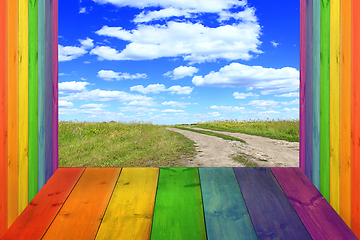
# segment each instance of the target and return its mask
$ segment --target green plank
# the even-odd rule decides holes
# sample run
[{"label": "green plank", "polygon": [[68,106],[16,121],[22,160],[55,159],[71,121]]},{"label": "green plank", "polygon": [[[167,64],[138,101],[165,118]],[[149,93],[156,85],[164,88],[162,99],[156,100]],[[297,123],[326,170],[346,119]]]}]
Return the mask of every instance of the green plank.
[{"label": "green plank", "polygon": [[195,240],[206,239],[206,235],[202,202],[199,175],[197,168],[160,168],[157,193],[156,198],[151,236],[151,240],[160,240],[169,239],[173,240],[180,239],[193,239]]},{"label": "green plank", "polygon": [[232,168],[199,168],[199,171],[204,208],[207,236],[209,240],[226,239],[232,239],[245,240],[258,239],[244,201],[234,173]]},{"label": "green plank", "polygon": [[321,88],[320,97],[320,123],[321,121],[320,130],[320,191],[325,198],[329,201],[329,184],[330,166],[329,162],[330,118],[330,0],[321,0],[321,38],[320,49],[321,53],[320,64],[320,90]]},{"label": "green plank", "polygon": [[29,202],[34,198],[37,193],[38,185],[38,7],[37,0],[29,0]]}]

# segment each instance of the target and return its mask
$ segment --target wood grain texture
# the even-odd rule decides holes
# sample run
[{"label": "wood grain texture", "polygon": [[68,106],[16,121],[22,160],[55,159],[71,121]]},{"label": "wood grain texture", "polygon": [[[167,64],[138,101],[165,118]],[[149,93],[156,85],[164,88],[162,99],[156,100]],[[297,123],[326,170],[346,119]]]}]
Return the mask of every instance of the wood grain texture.
[{"label": "wood grain texture", "polygon": [[34,198],[38,191],[38,7],[37,0],[29,0],[29,202]]},{"label": "wood grain texture", "polygon": [[159,168],[123,168],[108,206],[102,222],[99,229],[96,239],[150,239],[151,228],[152,224],[157,186],[159,173]]},{"label": "wood grain texture", "polygon": [[18,19],[19,23],[19,33],[18,37],[19,37],[18,53],[19,53],[18,61],[19,71],[18,69],[19,79],[19,128],[18,132],[19,150],[19,190],[19,214],[25,209],[28,204],[28,188],[29,182],[28,178],[29,174],[28,170],[28,147],[29,143],[28,124],[28,113],[29,115],[28,106],[28,92],[29,62],[28,58],[29,54],[28,27],[28,0],[19,0],[19,15]]},{"label": "wood grain texture", "polygon": [[330,0],[330,203],[337,212],[340,213],[340,0]]},{"label": "wood grain texture", "polygon": [[100,224],[120,173],[121,168],[87,168],[74,188],[71,194],[66,201],[44,236],[43,239],[49,239],[53,240],[58,239],[94,239],[98,230]]},{"label": "wood grain texture", "polygon": [[350,228],[351,224],[351,1],[341,1],[341,45],[340,74],[341,72],[340,81],[341,79],[340,86],[340,215]]},{"label": "wood grain texture", "polygon": [[345,239],[349,240],[357,238],[351,230],[321,194],[309,180],[299,168],[271,168],[271,169],[296,211],[313,239]]},{"label": "wood grain texture", "polygon": [[360,14],[359,16],[360,8],[360,1],[352,1],[352,12],[352,163],[351,161],[352,167],[352,184],[351,193],[352,197],[351,202],[352,207],[351,218],[351,228],[360,239],[360,174],[359,176],[360,168],[360,100],[360,67]]},{"label": "wood grain texture", "polygon": [[198,172],[198,168],[160,168],[159,179],[155,205],[154,215],[151,236],[151,240],[157,240],[170,239],[174,240],[181,239],[206,239],[206,235],[200,185]]},{"label": "wood grain texture", "polygon": [[7,3],[7,52],[7,96],[8,110],[7,108],[8,116],[7,122],[8,134],[8,152],[7,150],[8,178],[7,185],[8,197],[8,227],[13,223],[18,215],[18,0],[8,0]]},{"label": "wood grain texture", "polygon": [[232,168],[199,168],[199,172],[204,209],[207,237],[208,240],[227,239],[249,240],[254,239],[258,239],[241,193]]},{"label": "wood grain texture", "polygon": [[53,172],[55,172],[58,167],[58,0],[53,0],[53,37],[52,41],[53,45],[52,44],[53,50],[52,48],[53,54],[53,111],[52,115],[53,119],[53,141],[52,139],[53,147],[52,145],[53,151]]},{"label": "wood grain texture", "polygon": [[7,62],[7,28],[6,24],[7,20],[7,1],[0,1],[0,187],[0,237],[4,234],[7,228]]},{"label": "wood grain texture", "polygon": [[280,186],[273,174],[269,168],[234,168],[234,172],[256,231],[259,239],[299,239],[303,240],[308,239],[312,239]]},{"label": "wood grain texture", "polygon": [[330,120],[329,122],[330,114],[330,67],[329,69],[330,61],[330,44],[329,46],[330,38],[330,0],[321,0],[321,44],[320,49],[321,53],[320,66],[320,86],[321,90],[320,95],[320,123],[321,121],[320,130],[320,191],[329,202],[329,177],[330,173],[329,154],[329,138]]},{"label": "wood grain texture", "polygon": [[85,168],[59,168],[44,186],[41,190],[20,215],[6,233],[3,239],[41,239],[47,230],[48,228],[72,190],[83,173]]},{"label": "wood grain texture", "polygon": [[313,0],[306,0],[306,70],[305,74],[306,78],[305,91],[305,123],[306,127],[305,136],[305,173],[311,181],[312,179],[312,168],[313,146],[312,140],[313,134],[312,136],[313,124]]},{"label": "wood grain texture", "polygon": [[45,182],[49,179],[53,173],[53,118],[53,74],[52,70],[53,66],[53,50],[52,46],[53,36],[53,30],[52,32],[53,24],[52,22],[53,18],[53,0],[46,0],[45,5],[45,68]]},{"label": "wood grain texture", "polygon": [[305,100],[306,70],[306,0],[300,0],[300,93],[299,91],[300,97],[300,109],[299,116],[300,120],[299,129],[299,165],[301,169],[305,172],[305,131],[306,133],[305,126],[305,104],[306,98]]},{"label": "wood grain texture", "polygon": [[46,99],[45,94],[46,74],[45,70],[46,66],[45,59],[46,61],[45,52],[45,41],[46,37],[45,33],[45,0],[38,0],[38,190],[40,190],[45,183],[46,176],[45,175],[46,168],[45,145],[45,103]]},{"label": "wood grain texture", "polygon": [[321,0],[314,0],[313,3],[313,117],[312,140],[312,182],[320,191],[320,90],[321,92],[320,85],[320,41],[321,7]]}]

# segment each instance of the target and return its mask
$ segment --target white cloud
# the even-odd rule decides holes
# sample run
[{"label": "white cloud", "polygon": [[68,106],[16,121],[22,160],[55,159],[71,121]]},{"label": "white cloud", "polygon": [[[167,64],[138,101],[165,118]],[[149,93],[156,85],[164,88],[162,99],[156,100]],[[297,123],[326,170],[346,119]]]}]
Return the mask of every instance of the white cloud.
[{"label": "white cloud", "polygon": [[297,91],[299,87],[299,71],[294,68],[286,67],[279,69],[269,68],[265,68],[261,66],[249,66],[238,63],[232,63],[222,68],[217,72],[212,71],[207,75],[203,77],[201,76],[194,76],[192,82],[197,86],[231,87],[250,87],[253,89],[261,91],[261,94],[269,94],[293,91]]},{"label": "white cloud", "polygon": [[70,74],[60,73],[59,72],[58,76],[66,76]]},{"label": "white cloud", "polygon": [[183,108],[187,106],[185,105],[190,105],[190,103],[186,103],[174,101],[166,101],[160,104],[163,104],[161,105],[175,107],[179,107]]},{"label": "white cloud", "polygon": [[191,17],[191,13],[194,13],[194,10],[186,9],[180,9],[172,7],[167,8],[157,11],[144,11],[137,15],[133,21],[136,23],[148,22],[161,19],[165,19],[171,17],[179,17],[184,16],[188,18]]},{"label": "white cloud", "polygon": [[192,76],[199,71],[198,70],[196,67],[189,66],[191,67],[183,66],[181,66],[176,68],[172,71],[169,71],[163,75],[169,77],[170,77],[174,80],[180,79],[185,77],[188,76]]},{"label": "white cloud", "polygon": [[218,112],[210,112],[212,113],[208,113],[210,116],[217,117],[222,115]]},{"label": "white cloud", "polygon": [[185,94],[187,95],[191,93],[193,89],[193,88],[188,86],[182,87],[178,85],[174,85],[176,86],[172,86],[167,90],[171,92],[171,94],[178,94],[180,95]]},{"label": "white cloud", "polygon": [[127,107],[123,107],[119,108],[120,111],[125,112],[155,112],[159,110],[153,108],[151,109],[144,107],[128,106]]},{"label": "white cloud", "polygon": [[193,88],[187,86],[183,87],[182,87],[178,85],[172,86],[169,88],[167,90],[164,84],[151,84],[146,87],[145,87],[141,85],[134,86],[130,88],[130,91],[136,91],[140,92],[144,94],[152,93],[156,94],[161,92],[170,91],[171,94],[189,94],[192,92]]},{"label": "white cloud", "polygon": [[63,82],[58,84],[59,92],[59,94],[66,94],[79,92],[84,91],[86,90],[86,86],[90,84],[87,82],[82,82],[72,81],[70,82]]},{"label": "white cloud", "polygon": [[74,104],[72,102],[64,101],[59,101],[58,104],[59,108],[66,108],[73,107]]},{"label": "white cloud", "polygon": [[262,53],[258,48],[261,43],[259,40],[260,32],[260,27],[257,23],[251,22],[241,22],[236,25],[226,25],[215,28],[206,27],[198,23],[169,21],[166,25],[138,25],[136,30],[126,30],[119,27],[112,27],[104,26],[95,33],[104,36],[114,37],[131,42],[121,52],[108,46],[99,46],[92,50],[91,53],[97,55],[99,60],[146,60],[155,59],[163,57],[183,57],[185,61],[189,61],[192,63],[199,63],[207,61],[214,61],[218,59],[236,60],[237,59],[248,60],[252,58],[254,54]]},{"label": "white cloud", "polygon": [[90,49],[94,47],[93,41],[94,40],[87,37],[88,38],[84,40],[80,39],[79,40],[79,41],[84,49]]},{"label": "white cloud", "polygon": [[259,114],[276,114],[281,113],[279,111],[269,110],[267,111],[259,112]]},{"label": "white cloud", "polygon": [[290,102],[282,102],[283,105],[296,105],[294,104],[299,105],[299,99],[296,99]]},{"label": "white cloud", "polygon": [[244,107],[240,107],[226,106],[218,106],[214,105],[209,108],[211,109],[220,111],[235,112],[242,112],[246,109]]},{"label": "white cloud", "polygon": [[226,21],[230,19],[231,18],[233,18],[237,20],[241,20],[251,22],[257,22],[258,20],[255,14],[255,9],[253,8],[245,8],[245,10],[240,12],[235,12],[235,13],[228,11],[221,11],[219,14],[219,21]]},{"label": "white cloud", "polygon": [[293,112],[297,112],[300,110],[297,108],[289,108],[291,109],[287,108],[284,108],[283,111],[290,112],[295,111]]},{"label": "white cloud", "polygon": [[112,81],[113,79],[117,80],[130,79],[140,79],[147,78],[147,75],[145,74],[135,73],[137,74],[131,75],[128,73],[115,72],[111,70],[100,70],[97,76],[107,81]]},{"label": "white cloud", "polygon": [[246,99],[247,97],[251,97],[255,98],[259,97],[259,95],[251,92],[246,93],[242,93],[236,92],[232,95],[236,98],[234,99]]},{"label": "white cloud", "polygon": [[276,48],[280,43],[278,43],[273,40],[272,42],[271,40],[271,44]]},{"label": "white cloud", "polygon": [[85,105],[81,105],[80,108],[103,108],[109,105],[99,104],[83,104]]},{"label": "white cloud", "polygon": [[72,60],[80,57],[87,53],[88,52],[84,49],[80,47],[70,46],[66,46],[58,45],[58,61],[61,62],[66,61],[70,61]]},{"label": "white cloud", "polygon": [[86,13],[86,8],[84,7],[82,8],[80,8],[79,13]]},{"label": "white cloud", "polygon": [[182,110],[168,109],[164,110],[161,112],[168,113],[181,113],[185,112]]},{"label": "white cloud", "polygon": [[278,106],[279,102],[278,102],[271,100],[254,100],[250,101],[247,105],[252,106],[259,109],[264,109],[276,107]]},{"label": "white cloud", "polygon": [[146,107],[152,107],[157,106],[159,105],[155,102],[151,101],[144,101],[134,100],[136,101],[132,101],[128,103],[128,106]]},{"label": "white cloud", "polygon": [[277,97],[299,97],[299,92],[298,91],[296,92],[291,92],[279,95],[274,95]]}]

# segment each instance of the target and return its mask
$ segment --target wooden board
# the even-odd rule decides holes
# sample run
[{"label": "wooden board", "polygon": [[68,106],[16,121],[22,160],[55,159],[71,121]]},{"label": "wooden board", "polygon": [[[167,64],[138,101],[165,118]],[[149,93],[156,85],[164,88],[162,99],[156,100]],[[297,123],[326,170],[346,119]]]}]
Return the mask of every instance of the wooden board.
[{"label": "wooden board", "polygon": [[53,173],[53,153],[52,149],[53,145],[52,143],[53,139],[53,85],[53,75],[52,71],[53,65],[53,50],[52,46],[53,34],[52,28],[53,26],[52,22],[53,18],[53,0],[46,0],[45,5],[45,60],[45,163],[45,182],[49,179]]},{"label": "wooden board", "polygon": [[320,86],[321,90],[320,95],[320,123],[321,121],[320,130],[320,190],[324,197],[329,201],[329,176],[330,172],[329,155],[329,135],[330,123],[329,119],[330,115],[330,75],[329,77],[330,72],[329,68],[330,60],[329,56],[330,52],[330,44],[329,46],[330,38],[330,0],[321,0],[321,43],[320,50],[321,48],[320,71]]},{"label": "wooden board", "polygon": [[254,239],[258,239],[241,193],[232,168],[199,168],[199,172],[204,209],[207,235],[207,240],[228,239],[249,240]]},{"label": "wooden board", "polygon": [[272,171],[301,219],[313,239],[345,239],[349,240],[357,238],[351,230],[321,194],[299,168],[271,168]]},{"label": "wooden board", "polygon": [[155,207],[151,237],[152,240],[158,240],[170,239],[174,240],[181,239],[206,239],[206,235],[204,219],[198,170],[197,168],[160,168],[159,179],[155,205]]},{"label": "wooden board", "polygon": [[360,8],[360,1],[353,1],[352,12],[352,70],[352,164],[352,185],[351,192],[352,197],[351,228],[360,239],[360,208],[359,204],[360,200],[360,174],[359,176],[360,168],[360,110],[360,81],[359,83],[360,75],[360,29],[360,14],[359,16]]},{"label": "wooden board", "polygon": [[340,0],[330,0],[330,70],[330,202],[334,209],[339,213],[340,211]]},{"label": "wooden board", "polygon": [[300,239],[298,240],[312,239],[280,186],[269,168],[234,168],[234,172],[242,193],[257,234],[259,239]]},{"label": "wooden board", "polygon": [[320,190],[320,90],[321,92],[320,85],[320,41],[321,7],[321,1],[313,1],[313,113],[312,144],[312,181],[315,186]]},{"label": "wooden board", "polygon": [[[66,201],[43,238],[52,240],[59,239],[94,239],[98,230],[100,224],[120,173],[121,169],[119,168],[87,168],[76,185],[68,199]],[[62,229],[68,229],[65,231]]]},{"label": "wooden board", "polygon": [[40,190],[45,183],[46,176],[45,175],[46,166],[45,153],[45,99],[45,66],[46,68],[45,59],[45,0],[38,0],[38,190]]},{"label": "wooden board", "polygon": [[8,192],[7,197],[8,195],[8,227],[13,223],[18,215],[18,61],[18,8],[18,0],[7,0],[7,8],[8,12],[7,17],[7,87],[8,118],[7,120],[8,132],[8,152],[7,150],[8,158],[8,184],[7,188]]},{"label": "wooden board", "polygon": [[306,80],[305,76],[306,72],[306,0],[302,0],[300,3],[300,93],[299,91],[300,97],[300,110],[299,115],[300,119],[299,128],[299,166],[305,173],[305,99],[305,86]]},{"label": "wooden board", "polygon": [[28,125],[28,70],[29,72],[28,65],[29,64],[28,57],[29,46],[28,37],[28,0],[19,0],[19,18],[18,16],[19,26],[19,41],[18,50],[19,56],[18,60],[19,68],[18,72],[19,76],[19,128],[18,132],[19,150],[19,206],[19,214],[25,209],[28,204],[28,158],[28,142],[29,144]]},{"label": "wooden board", "polygon": [[53,111],[52,115],[53,119],[53,141],[52,139],[53,147],[52,145],[53,151],[53,172],[55,172],[58,167],[58,0],[53,0],[53,40],[52,38],[53,46],[52,44],[53,50],[52,48],[53,54],[53,107]]},{"label": "wooden board", "polygon": [[312,139],[313,117],[313,79],[312,81],[313,75],[313,0],[306,0],[306,70],[305,74],[306,78],[305,91],[305,123],[306,127],[305,136],[305,173],[311,181],[312,178],[312,160],[313,154],[312,150],[313,146]]},{"label": "wooden board", "polygon": [[7,18],[7,7],[6,9],[7,1],[0,1],[0,187],[0,237],[3,235],[7,228],[7,140],[6,142],[7,134],[7,76],[7,44],[6,46],[7,38],[7,28],[6,24]]},{"label": "wooden board", "polygon": [[34,198],[38,191],[38,49],[38,9],[37,0],[29,0],[29,202]]},{"label": "wooden board", "polygon": [[341,70],[340,97],[340,187],[340,214],[343,220],[346,222],[348,226],[351,226],[351,1],[341,1],[341,51],[340,66]]},{"label": "wooden board", "polygon": [[53,175],[36,196],[16,220],[6,233],[3,239],[18,239],[16,240],[25,239],[39,239],[43,236],[65,201],[82,174],[85,168],[61,168]]},{"label": "wooden board", "polygon": [[159,172],[159,168],[123,168],[110,201],[97,235],[95,239],[150,239],[151,228],[152,224],[155,200]]}]

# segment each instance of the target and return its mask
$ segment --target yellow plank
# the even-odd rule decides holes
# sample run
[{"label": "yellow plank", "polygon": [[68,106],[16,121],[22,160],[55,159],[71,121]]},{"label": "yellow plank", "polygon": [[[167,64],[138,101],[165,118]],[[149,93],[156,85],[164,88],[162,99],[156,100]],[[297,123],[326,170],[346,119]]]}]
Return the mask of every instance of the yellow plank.
[{"label": "yellow plank", "polygon": [[19,138],[19,214],[24,210],[28,203],[28,135],[28,0],[19,0],[19,40],[18,44],[19,48],[19,57],[18,61],[19,67],[19,124],[19,132],[18,130]]},{"label": "yellow plank", "polygon": [[158,180],[159,168],[124,168],[122,171],[106,212],[98,233],[96,239],[150,239],[151,228],[153,216],[155,198]]},{"label": "yellow plank", "polygon": [[351,18],[352,16],[351,1],[341,1],[341,57],[340,66],[341,80],[340,119],[340,172],[340,215],[349,227],[351,227],[351,143],[351,77],[351,26]]},{"label": "yellow plank", "polygon": [[339,213],[340,211],[340,0],[330,0],[330,203],[335,210]]}]

